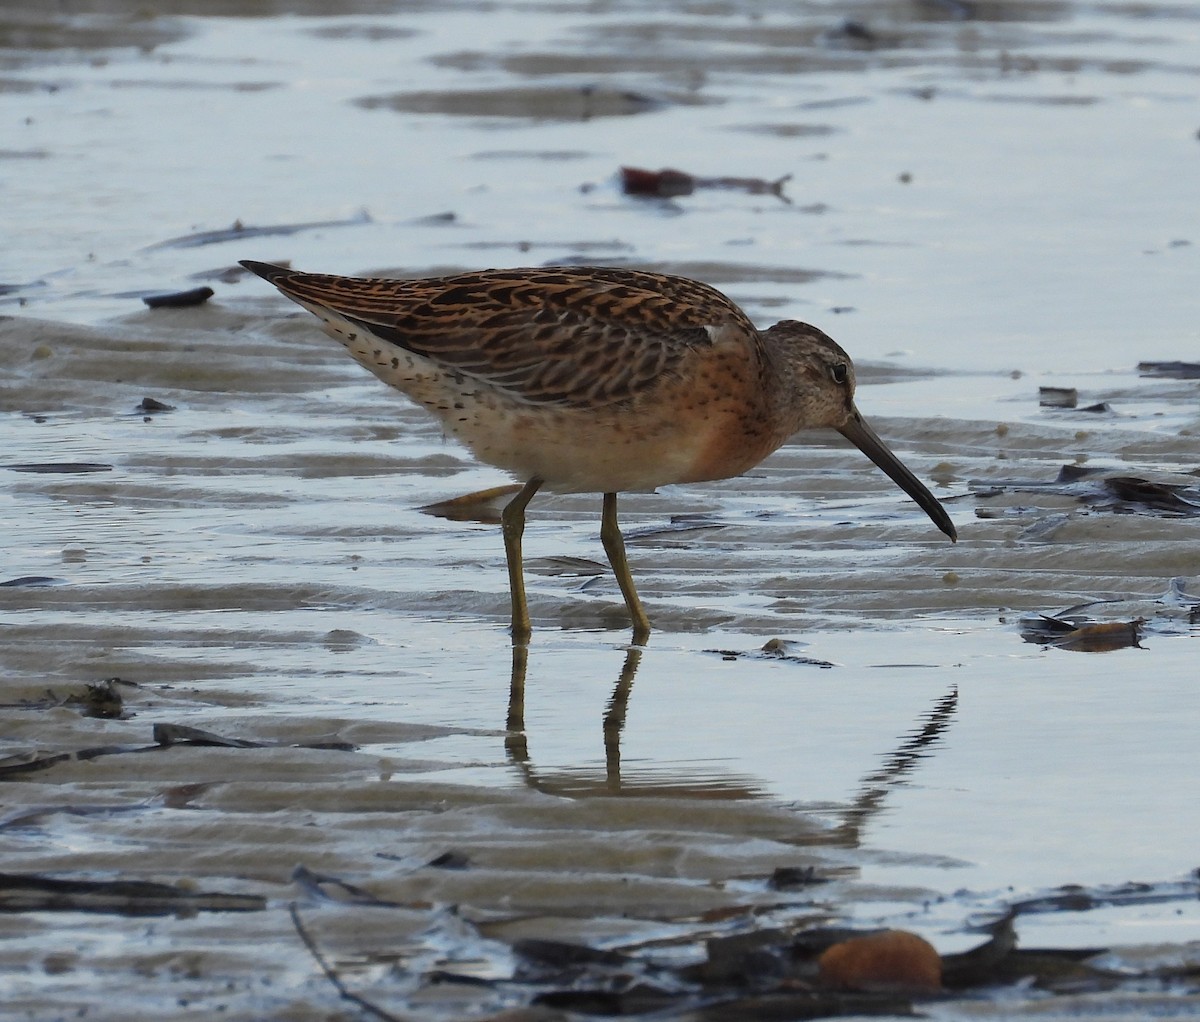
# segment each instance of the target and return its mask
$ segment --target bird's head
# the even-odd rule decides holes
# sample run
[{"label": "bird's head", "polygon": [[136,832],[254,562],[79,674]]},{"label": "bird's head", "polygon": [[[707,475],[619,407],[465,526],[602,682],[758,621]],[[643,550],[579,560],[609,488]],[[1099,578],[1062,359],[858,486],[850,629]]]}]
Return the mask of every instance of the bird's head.
[{"label": "bird's head", "polygon": [[799,321],[780,321],[763,333],[767,349],[784,359],[784,369],[791,377],[793,385],[791,399],[795,406],[797,419],[803,428],[833,428],[848,439],[911,497],[952,541],[957,539],[956,528],[941,503],[886,445],[857,410],[854,400],[856,382],[853,364],[846,352],[820,329]]}]

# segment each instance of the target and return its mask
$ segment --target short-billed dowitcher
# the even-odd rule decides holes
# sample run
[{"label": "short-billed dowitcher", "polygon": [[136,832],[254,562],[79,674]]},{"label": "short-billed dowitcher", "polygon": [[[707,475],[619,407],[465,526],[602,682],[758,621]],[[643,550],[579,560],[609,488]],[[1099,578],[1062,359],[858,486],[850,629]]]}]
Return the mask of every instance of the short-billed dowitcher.
[{"label": "short-billed dowitcher", "polygon": [[867,424],[854,405],[855,377],[850,357],[820,329],[788,320],[760,332],[737,306],[714,288],[691,279],[618,268],[501,269],[422,279],[359,278],[298,272],[262,262],[241,262],[316,316],[359,363],[436,415],[480,460],[507,470],[525,484],[501,513],[511,592],[513,641],[524,644],[532,632],[524,588],[521,545],[527,505],[538,490],[603,493],[601,538],[632,619],[635,645],[645,642],[651,630],[628,566],[616,508],[617,493],[730,477],[749,471],[800,429],[831,428],[845,436],[904,490],[953,541],[957,530],[940,503]]}]

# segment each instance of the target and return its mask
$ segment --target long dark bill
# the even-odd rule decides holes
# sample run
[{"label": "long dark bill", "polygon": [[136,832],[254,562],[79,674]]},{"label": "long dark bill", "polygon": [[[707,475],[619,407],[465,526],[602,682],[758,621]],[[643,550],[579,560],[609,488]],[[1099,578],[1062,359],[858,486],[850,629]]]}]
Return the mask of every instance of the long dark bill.
[{"label": "long dark bill", "polygon": [[855,408],[849,419],[838,431],[857,447],[912,498],[926,513],[937,527],[953,541],[957,541],[957,531],[944,507],[916,476],[904,465],[867,423]]}]

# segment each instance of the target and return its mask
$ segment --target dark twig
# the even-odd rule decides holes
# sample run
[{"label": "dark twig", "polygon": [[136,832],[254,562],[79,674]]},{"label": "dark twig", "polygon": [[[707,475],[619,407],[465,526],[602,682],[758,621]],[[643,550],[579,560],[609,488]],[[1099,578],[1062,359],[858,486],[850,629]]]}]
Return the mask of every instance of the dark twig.
[{"label": "dark twig", "polygon": [[294,901],[288,908],[295,930],[309,952],[342,999],[352,1003],[373,1016],[386,1022],[404,1022],[402,1018],[388,1012],[349,990],[319,949],[302,922],[297,905]]}]

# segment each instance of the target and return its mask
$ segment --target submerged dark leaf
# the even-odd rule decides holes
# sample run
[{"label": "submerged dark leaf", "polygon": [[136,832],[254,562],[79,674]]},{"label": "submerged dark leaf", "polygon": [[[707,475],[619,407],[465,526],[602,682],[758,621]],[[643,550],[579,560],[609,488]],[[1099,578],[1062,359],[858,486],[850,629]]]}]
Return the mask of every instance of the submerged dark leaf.
[{"label": "submerged dark leaf", "polygon": [[430,867],[448,870],[465,870],[471,867],[469,858],[465,853],[449,850],[431,859],[426,865]]},{"label": "submerged dark leaf", "polygon": [[202,304],[215,295],[213,289],[207,285],[183,291],[143,296],[142,301],[150,308],[179,308],[190,307]]},{"label": "submerged dark leaf", "polygon": [[1,466],[14,471],[26,473],[49,474],[76,474],[112,471],[114,466],[110,464],[81,462],[61,462],[59,463],[14,463]]},{"label": "submerged dark leaf", "polygon": [[265,910],[267,900],[261,896],[185,890],[165,884],[136,880],[99,881],[58,879],[36,874],[0,874],[0,912],[60,911],[112,913],[130,916],[189,915],[201,911],[245,912]]},{"label": "submerged dark leaf", "polygon": [[803,867],[779,867],[775,869],[766,884],[770,889],[783,891],[800,889],[829,882],[828,878],[821,877],[816,874],[816,867],[812,866]]},{"label": "submerged dark leaf", "polygon": [[175,410],[175,406],[163,402],[149,396],[145,396],[137,406],[135,410],[140,413],[152,413],[169,412]]},{"label": "submerged dark leaf", "polygon": [[1163,362],[1139,362],[1137,368],[1140,374],[1146,376],[1180,379],[1200,379],[1200,363],[1179,361],[1165,361]]},{"label": "submerged dark leaf", "polygon": [[1044,407],[1074,409],[1077,404],[1078,394],[1076,388],[1050,387],[1039,387],[1039,406]]},{"label": "submerged dark leaf", "polygon": [[594,948],[586,945],[554,940],[528,938],[516,941],[512,946],[514,953],[524,960],[544,966],[561,967],[596,964],[610,966],[624,966],[631,960],[627,956],[617,952]]},{"label": "submerged dark leaf", "polygon": [[335,739],[320,739],[308,742],[284,742],[244,739],[224,736],[210,731],[189,726],[169,723],[154,724],[153,736],[156,743],[163,747],[184,744],[188,745],[211,746],[240,749],[289,748],[328,749],[338,751],[353,751],[358,747],[351,743]]},{"label": "submerged dark leaf", "polygon": [[27,587],[40,587],[67,584],[66,579],[44,576],[22,576],[0,582],[0,587],[10,587],[14,588]]},{"label": "submerged dark leaf", "polygon": [[660,989],[644,983],[638,983],[626,989],[613,991],[601,989],[563,989],[548,991],[534,996],[532,1003],[539,1006],[589,1015],[618,1016],[641,1015],[679,1006],[681,998],[678,992]]}]

